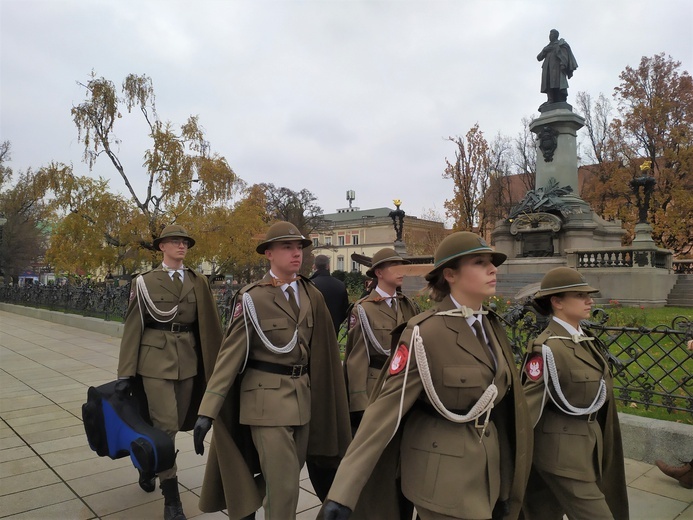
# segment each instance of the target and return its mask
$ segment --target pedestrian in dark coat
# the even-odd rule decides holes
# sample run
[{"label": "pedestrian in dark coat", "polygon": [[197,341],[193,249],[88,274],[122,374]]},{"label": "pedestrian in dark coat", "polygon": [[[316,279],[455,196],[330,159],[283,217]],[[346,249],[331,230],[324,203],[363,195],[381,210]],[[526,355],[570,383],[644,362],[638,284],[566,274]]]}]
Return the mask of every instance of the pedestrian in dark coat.
[{"label": "pedestrian in dark coat", "polygon": [[330,263],[329,258],[325,255],[316,255],[314,262],[314,272],[310,279],[323,295],[324,299],[333,321],[335,331],[338,335],[341,324],[345,321],[349,306],[348,292],[344,283],[330,274]]}]

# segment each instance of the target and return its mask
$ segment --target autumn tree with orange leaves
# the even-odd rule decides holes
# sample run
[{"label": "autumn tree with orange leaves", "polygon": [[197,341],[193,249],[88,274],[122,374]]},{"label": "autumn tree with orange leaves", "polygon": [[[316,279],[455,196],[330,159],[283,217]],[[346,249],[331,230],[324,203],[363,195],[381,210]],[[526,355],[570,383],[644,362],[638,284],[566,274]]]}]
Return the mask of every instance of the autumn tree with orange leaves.
[{"label": "autumn tree with orange leaves", "polygon": [[642,164],[649,160],[652,166],[650,173],[657,181],[653,195],[648,219],[653,228],[653,238],[658,245],[670,249],[677,255],[690,255],[693,251],[693,81],[689,73],[681,70],[681,63],[662,53],[651,57],[643,57],[637,67],[627,66],[619,77],[620,83],[614,90],[617,114],[610,122],[611,104],[601,95],[596,101],[584,94],[578,97],[578,109],[585,114],[590,146],[589,154],[595,165],[589,167],[592,174],[583,186],[581,195],[603,218],[620,218],[631,237],[638,218],[636,196],[629,187],[628,182],[643,175]]}]

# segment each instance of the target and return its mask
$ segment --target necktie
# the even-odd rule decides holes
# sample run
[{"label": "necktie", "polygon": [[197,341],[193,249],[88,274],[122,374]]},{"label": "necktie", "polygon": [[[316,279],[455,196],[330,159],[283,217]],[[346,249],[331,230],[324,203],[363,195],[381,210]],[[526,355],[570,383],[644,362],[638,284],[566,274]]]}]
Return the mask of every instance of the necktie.
[{"label": "necktie", "polygon": [[473,322],[472,327],[474,329],[477,338],[479,342],[487,356],[490,362],[491,366],[495,367],[495,362],[491,353],[489,345],[486,343],[484,335],[480,321],[478,319]]},{"label": "necktie", "polygon": [[183,284],[183,283],[181,279],[181,274],[177,271],[176,270],[173,274],[173,282],[177,289],[179,294],[182,292]]},{"label": "necktie", "polygon": [[289,285],[285,290],[288,296],[288,300],[291,307],[295,315],[296,319],[298,319],[300,313],[300,309],[298,304],[294,295],[294,289]]}]

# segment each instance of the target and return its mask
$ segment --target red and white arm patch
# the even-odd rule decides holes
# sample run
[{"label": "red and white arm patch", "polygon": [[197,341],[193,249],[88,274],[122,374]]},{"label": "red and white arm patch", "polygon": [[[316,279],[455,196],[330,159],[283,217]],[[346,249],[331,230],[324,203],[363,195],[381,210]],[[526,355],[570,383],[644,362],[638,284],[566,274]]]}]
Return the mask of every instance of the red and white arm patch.
[{"label": "red and white arm patch", "polygon": [[543,372],[544,368],[542,355],[539,353],[534,353],[529,356],[525,364],[525,372],[529,378],[533,381],[537,381],[543,377]]},{"label": "red and white arm patch", "polygon": [[238,302],[234,308],[233,315],[233,319],[235,319],[239,317],[243,312],[243,307],[241,302]]},{"label": "red and white arm patch", "polygon": [[349,319],[349,323],[348,328],[350,329],[354,327],[356,323],[357,319],[356,315],[355,313],[351,313]]},{"label": "red and white arm patch", "polygon": [[407,347],[403,342],[398,347],[396,352],[392,360],[389,371],[389,375],[395,375],[401,372],[406,366],[409,355],[409,351]]}]

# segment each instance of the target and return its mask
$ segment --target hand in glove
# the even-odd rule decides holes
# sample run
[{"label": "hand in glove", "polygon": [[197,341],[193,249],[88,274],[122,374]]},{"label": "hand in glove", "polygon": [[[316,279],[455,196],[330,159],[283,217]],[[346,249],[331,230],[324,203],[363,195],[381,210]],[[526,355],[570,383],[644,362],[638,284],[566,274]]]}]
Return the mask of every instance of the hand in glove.
[{"label": "hand in glove", "polygon": [[130,397],[132,389],[132,378],[124,378],[122,379],[118,379],[116,383],[114,388],[115,394],[122,398]]},{"label": "hand in glove", "polygon": [[194,426],[193,432],[194,444],[195,452],[199,455],[204,455],[204,440],[206,435],[212,427],[213,420],[209,417],[200,415],[197,420]]},{"label": "hand in glove", "polygon": [[352,512],[349,508],[331,500],[327,500],[323,507],[323,516],[324,520],[348,520]]}]

